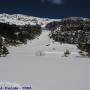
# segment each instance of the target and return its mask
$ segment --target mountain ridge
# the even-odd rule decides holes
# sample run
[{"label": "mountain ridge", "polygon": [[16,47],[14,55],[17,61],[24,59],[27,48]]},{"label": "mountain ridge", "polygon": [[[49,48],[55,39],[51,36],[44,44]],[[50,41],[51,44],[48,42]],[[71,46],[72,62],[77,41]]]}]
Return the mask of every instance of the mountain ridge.
[{"label": "mountain ridge", "polygon": [[0,22],[5,23],[13,24],[18,25],[28,25],[26,24],[34,25],[38,24],[42,27],[43,27],[48,23],[52,22],[53,21],[57,21],[60,19],[55,19],[43,18],[31,16],[20,14],[10,14],[2,13],[4,14],[0,14]]},{"label": "mountain ridge", "polygon": [[45,28],[47,24],[52,22],[57,21],[70,20],[79,20],[90,21],[90,19],[89,18],[77,17],[66,17],[62,19],[56,19],[44,18],[36,17],[22,14],[9,14],[4,13],[0,14],[0,22],[3,23],[14,24],[19,26],[28,25],[37,25],[37,24],[41,26],[43,28]]}]

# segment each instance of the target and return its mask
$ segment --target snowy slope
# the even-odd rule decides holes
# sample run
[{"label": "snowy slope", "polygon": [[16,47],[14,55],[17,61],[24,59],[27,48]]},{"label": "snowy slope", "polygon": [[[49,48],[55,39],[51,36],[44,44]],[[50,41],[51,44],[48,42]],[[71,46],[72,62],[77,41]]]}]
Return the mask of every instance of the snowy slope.
[{"label": "snowy slope", "polygon": [[[19,47],[9,47],[10,53],[7,57],[3,58],[0,58],[0,80],[4,80],[13,82],[21,84],[24,83],[30,83],[32,87],[32,90],[90,90],[90,59],[87,57],[83,57],[78,54],[78,48],[77,50],[76,46],[67,44],[62,44],[54,42],[48,36],[48,34],[51,32],[43,30],[42,35],[38,38],[32,41],[29,41],[27,45],[22,45]],[[71,55],[68,57],[64,57],[64,55],[63,54],[66,49],[68,49],[71,51]],[[41,54],[37,54],[41,52],[42,54],[42,56],[39,55]]]}]

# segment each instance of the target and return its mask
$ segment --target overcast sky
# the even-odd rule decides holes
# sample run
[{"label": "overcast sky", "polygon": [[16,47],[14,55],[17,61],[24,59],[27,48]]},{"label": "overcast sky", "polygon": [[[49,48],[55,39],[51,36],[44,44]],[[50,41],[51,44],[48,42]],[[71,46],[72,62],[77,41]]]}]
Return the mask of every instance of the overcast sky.
[{"label": "overcast sky", "polygon": [[53,18],[60,18],[74,16],[89,17],[90,19],[90,0],[0,0],[0,13],[8,13],[13,14],[15,13],[24,14],[36,16],[42,17]]}]

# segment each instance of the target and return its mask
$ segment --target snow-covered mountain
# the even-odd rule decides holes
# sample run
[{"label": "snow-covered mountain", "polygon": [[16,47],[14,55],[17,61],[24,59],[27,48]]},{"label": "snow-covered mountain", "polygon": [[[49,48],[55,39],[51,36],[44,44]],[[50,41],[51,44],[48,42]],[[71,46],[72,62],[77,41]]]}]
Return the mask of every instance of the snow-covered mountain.
[{"label": "snow-covered mountain", "polygon": [[5,23],[13,24],[18,25],[28,25],[26,24],[34,25],[38,24],[42,27],[44,27],[49,23],[55,21],[68,20],[79,20],[90,21],[90,19],[81,17],[70,17],[62,19],[55,19],[43,18],[31,16],[20,14],[10,14],[2,13],[4,14],[0,14],[0,22]]},{"label": "snow-covered mountain", "polygon": [[7,14],[3,13],[5,14],[0,14],[0,22],[5,23],[13,24],[20,25],[26,25],[27,24],[34,25],[38,24],[42,27],[46,26],[46,24],[50,22],[60,20],[58,19],[52,19],[46,18],[42,18],[31,16],[24,15],[20,14],[12,14],[14,15]]}]

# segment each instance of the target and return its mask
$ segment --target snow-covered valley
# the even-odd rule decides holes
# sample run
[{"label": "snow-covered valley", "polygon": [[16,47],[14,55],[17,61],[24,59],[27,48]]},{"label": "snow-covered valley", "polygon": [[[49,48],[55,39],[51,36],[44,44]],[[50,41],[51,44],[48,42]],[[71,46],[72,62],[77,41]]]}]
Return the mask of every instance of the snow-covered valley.
[{"label": "snow-covered valley", "polygon": [[[43,30],[41,35],[37,38],[31,41],[27,41],[29,42],[25,45],[22,45],[18,47],[9,47],[10,54],[6,57],[0,57],[0,80],[4,80],[21,84],[24,83],[30,83],[32,87],[32,90],[90,90],[90,58],[81,56],[78,53],[79,50],[78,50],[76,46],[67,44],[62,44],[55,42],[51,39],[48,36],[50,32],[51,31]],[[67,58],[66,56],[65,58],[64,53],[66,49],[69,49],[71,53]]]}]

